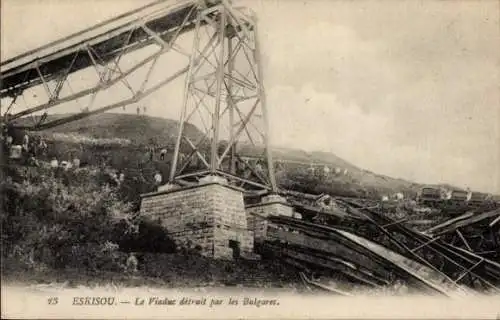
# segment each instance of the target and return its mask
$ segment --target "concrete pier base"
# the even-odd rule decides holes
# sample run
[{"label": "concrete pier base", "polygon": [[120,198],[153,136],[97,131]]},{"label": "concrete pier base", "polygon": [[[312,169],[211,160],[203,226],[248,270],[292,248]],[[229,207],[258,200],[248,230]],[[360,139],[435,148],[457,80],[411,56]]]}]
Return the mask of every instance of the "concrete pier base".
[{"label": "concrete pier base", "polygon": [[294,209],[284,198],[278,195],[271,194],[265,197],[263,197],[261,203],[246,206],[247,216],[247,222],[248,228],[254,232],[254,242],[259,243],[265,240],[267,233],[268,222],[265,218],[271,215],[279,215],[293,217],[294,215]]},{"label": "concrete pier base", "polygon": [[148,216],[157,221],[167,230],[179,246],[195,248],[204,256],[225,259],[232,259],[238,256],[253,256],[253,232],[248,229],[246,213],[243,200],[243,190],[228,185],[226,180],[220,177],[210,176],[200,180],[199,185],[192,187],[176,187],[169,185],[161,186],[157,192],[141,195],[142,199],[140,211],[141,215]]}]

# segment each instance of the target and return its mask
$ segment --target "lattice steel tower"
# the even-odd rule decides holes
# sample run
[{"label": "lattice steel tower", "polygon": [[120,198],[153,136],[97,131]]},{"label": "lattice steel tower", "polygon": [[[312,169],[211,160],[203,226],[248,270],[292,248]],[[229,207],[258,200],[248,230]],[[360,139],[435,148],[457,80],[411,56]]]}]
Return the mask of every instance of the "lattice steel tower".
[{"label": "lattice steel tower", "polygon": [[[254,14],[233,8],[227,0],[210,2],[216,6],[209,6],[204,2],[200,2],[197,12],[191,58],[186,80],[180,122],[180,128],[176,143],[169,181],[194,177],[198,179],[205,175],[220,175],[232,181],[245,185],[277,191],[268,138],[268,119],[266,99],[263,83],[263,74],[256,19]],[[208,123],[203,123],[207,135],[195,145],[184,133],[184,125],[194,114],[204,112]],[[239,152],[255,151],[264,151],[265,162],[246,161]],[[186,170],[193,159],[202,165],[190,170]],[[181,157],[179,151],[183,144],[188,150],[187,155]],[[243,143],[238,149],[238,140]]]}]

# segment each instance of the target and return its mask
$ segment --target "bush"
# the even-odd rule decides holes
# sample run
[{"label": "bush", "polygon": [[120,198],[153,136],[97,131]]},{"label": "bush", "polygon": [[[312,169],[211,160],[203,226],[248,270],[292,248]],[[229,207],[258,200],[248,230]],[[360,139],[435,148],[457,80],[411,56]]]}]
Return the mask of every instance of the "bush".
[{"label": "bush", "polygon": [[129,233],[123,233],[123,229],[127,227],[123,222],[117,225],[115,231],[115,235],[122,250],[129,252],[169,253],[174,253],[176,248],[175,242],[170,237],[164,228],[157,223],[147,218],[143,217],[137,223],[138,227],[137,232]]},{"label": "bush", "polygon": [[[119,201],[116,190],[101,180],[99,171],[87,168],[71,171],[57,171],[41,168],[11,168],[9,175],[15,177],[1,182],[1,219],[2,227],[1,242],[3,255],[13,257],[30,267],[42,265],[57,269],[69,267],[115,271],[120,269],[126,258],[124,253],[119,252],[120,245],[133,250],[149,247],[153,250],[168,251],[170,242],[167,234],[159,227],[154,227],[148,222],[138,220],[132,209],[131,204]],[[156,241],[163,242],[164,248],[153,245]]]}]

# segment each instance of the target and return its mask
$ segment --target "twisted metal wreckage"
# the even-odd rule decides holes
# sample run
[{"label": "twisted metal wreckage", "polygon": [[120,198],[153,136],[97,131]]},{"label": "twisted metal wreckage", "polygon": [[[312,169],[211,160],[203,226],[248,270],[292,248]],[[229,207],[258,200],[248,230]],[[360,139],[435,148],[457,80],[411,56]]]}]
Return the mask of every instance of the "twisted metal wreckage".
[{"label": "twisted metal wreckage", "polygon": [[[325,197],[278,189],[274,175],[275,165],[269,148],[267,114],[256,19],[254,14],[225,0],[215,1],[186,0],[182,1],[161,0],[132,11],[60,40],[3,62],[1,66],[1,122],[31,131],[43,130],[139,102],[184,74],[185,80],[179,131],[172,160],[169,182],[188,185],[207,175],[223,175],[230,183],[244,188],[247,199],[269,193],[280,194],[288,199],[300,217],[269,216],[259,218],[267,221],[267,236],[257,249],[264,256],[271,256],[302,270],[302,278],[308,287],[347,295],[347,290],[336,288],[309,278],[306,273],[342,277],[363,287],[378,287],[390,284],[399,279],[404,281],[410,288],[448,295],[453,293],[474,290],[499,291],[500,275],[499,252],[500,209],[466,214],[435,226],[424,232],[413,230],[405,221],[388,218],[376,201],[332,196],[329,208],[318,208],[317,200]],[[184,124],[193,119],[196,113],[204,120],[205,137],[195,143],[183,132]],[[185,64],[170,70],[160,69],[160,79],[152,82],[151,75],[158,72],[158,60],[166,54],[176,53],[185,58]],[[48,112],[84,97],[89,98],[89,104],[76,113],[47,118]],[[70,84],[72,74],[91,68],[97,72],[97,84],[87,80],[80,83],[81,90],[74,92]],[[120,85],[128,94],[111,103],[95,106],[96,96]],[[22,108],[20,101],[32,89],[41,86],[47,96]],[[142,59],[128,61],[129,68],[124,69],[124,56],[147,47],[156,47],[156,51]],[[191,51],[184,50],[178,42],[182,35],[193,34]],[[203,169],[189,169],[188,162],[194,158],[204,165]],[[142,81],[132,84],[141,70],[145,73]],[[188,157],[180,157],[180,149],[187,150]],[[221,131],[225,128],[228,139],[221,139]]]}]

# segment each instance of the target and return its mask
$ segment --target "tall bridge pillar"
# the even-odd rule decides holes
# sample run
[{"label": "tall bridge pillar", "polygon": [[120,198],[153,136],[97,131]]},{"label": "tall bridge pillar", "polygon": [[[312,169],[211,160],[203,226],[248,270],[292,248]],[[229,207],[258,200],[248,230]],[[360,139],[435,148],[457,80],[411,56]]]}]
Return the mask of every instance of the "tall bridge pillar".
[{"label": "tall bridge pillar", "polygon": [[[196,182],[207,175],[224,177],[232,185],[253,190],[277,191],[272,156],[269,148],[267,103],[263,82],[263,74],[256,19],[252,13],[234,9],[228,1],[223,0],[214,6],[206,7],[202,1],[199,5],[196,18],[190,63],[185,80],[183,102],[180,118],[180,124],[174,151],[169,179],[170,184],[178,182]],[[192,141],[185,133],[185,124],[197,118],[201,118],[206,135],[199,141]],[[245,152],[254,154],[260,152],[264,161],[258,165],[242,161],[241,157]],[[195,168],[188,165],[195,160],[202,165]],[[187,154],[181,158],[180,152]]]},{"label": "tall bridge pillar", "polygon": [[[159,188],[159,192],[144,196],[140,211],[159,220],[181,245],[188,245],[189,241],[195,242],[202,254],[218,258],[229,258],[252,253],[253,248],[255,223],[249,226],[244,203],[243,193],[254,191],[272,195],[277,189],[268,136],[268,118],[266,100],[263,83],[263,70],[260,60],[260,50],[255,16],[249,12],[237,11],[226,0],[209,7],[200,2],[196,16],[191,56],[185,82],[179,129],[176,141],[168,184]],[[192,141],[185,133],[185,125],[197,117],[201,118],[205,135],[198,141]],[[269,208],[274,208],[277,214],[283,204],[272,199],[262,207],[266,213],[271,213]],[[262,161],[251,162],[243,159],[244,153],[254,155],[260,152]],[[193,167],[194,159],[199,166]]]}]

